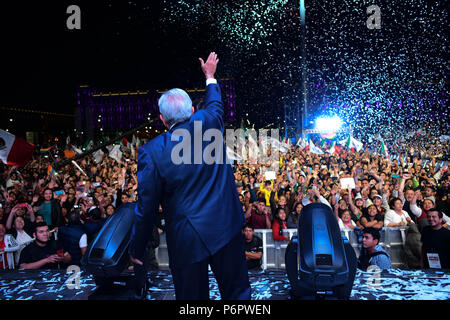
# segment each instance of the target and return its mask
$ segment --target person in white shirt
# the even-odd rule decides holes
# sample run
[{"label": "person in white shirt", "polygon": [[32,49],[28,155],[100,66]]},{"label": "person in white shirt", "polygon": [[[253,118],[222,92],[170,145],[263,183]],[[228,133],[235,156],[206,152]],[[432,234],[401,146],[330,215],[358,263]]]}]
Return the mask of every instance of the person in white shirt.
[{"label": "person in white shirt", "polygon": [[24,219],[20,216],[16,216],[13,223],[14,228],[15,232],[15,239],[20,248],[20,249],[16,251],[14,255],[15,257],[15,264],[18,265],[20,256],[20,254],[23,249],[27,245],[33,241],[33,239],[24,229],[25,223]]},{"label": "person in white shirt", "polygon": [[320,202],[328,206],[332,209],[332,208],[329,202],[322,196],[321,195],[317,187],[314,188],[314,185],[313,188],[309,189],[307,196],[304,197],[302,201],[303,206],[305,206],[309,204],[310,203],[316,202]]},{"label": "person in white shirt", "polygon": [[341,231],[349,231],[353,230],[356,226],[355,222],[351,219],[351,217],[350,210],[346,209],[342,214],[340,219],[339,217],[338,223]]},{"label": "person in white shirt", "polygon": [[385,215],[384,222],[384,226],[389,227],[400,227],[405,226],[409,223],[410,224],[414,224],[414,223],[406,211],[403,210],[403,203],[401,199],[399,198],[394,198],[391,203],[391,206],[393,209],[387,211]]}]

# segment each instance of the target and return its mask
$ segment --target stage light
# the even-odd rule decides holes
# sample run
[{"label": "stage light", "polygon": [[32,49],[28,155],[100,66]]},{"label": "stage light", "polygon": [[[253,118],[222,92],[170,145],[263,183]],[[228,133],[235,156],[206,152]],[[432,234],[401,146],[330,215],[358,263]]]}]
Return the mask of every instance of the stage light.
[{"label": "stage light", "polygon": [[336,117],[328,118],[317,118],[316,121],[316,129],[320,130],[321,131],[337,131],[341,128],[342,124],[342,120],[339,117],[335,116]]}]

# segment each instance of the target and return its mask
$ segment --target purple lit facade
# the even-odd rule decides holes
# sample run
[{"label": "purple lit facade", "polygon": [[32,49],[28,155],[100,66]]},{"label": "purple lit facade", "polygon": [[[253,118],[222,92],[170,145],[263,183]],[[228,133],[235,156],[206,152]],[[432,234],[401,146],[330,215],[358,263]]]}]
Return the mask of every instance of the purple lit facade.
[{"label": "purple lit facade", "polygon": [[[95,88],[87,86],[82,86],[78,88],[77,99],[78,107],[76,113],[76,126],[77,130],[86,132],[88,136],[93,136],[94,132],[103,131],[114,131],[118,130],[125,131],[134,128],[151,119],[158,117],[159,113],[158,106],[158,99],[164,91],[150,90],[145,90],[122,92],[101,92]],[[224,120],[225,124],[233,124],[236,120],[236,111],[234,85],[233,79],[223,79],[218,81],[221,89],[224,106]],[[194,102],[204,97],[205,92],[204,89],[186,89],[191,98]]]}]

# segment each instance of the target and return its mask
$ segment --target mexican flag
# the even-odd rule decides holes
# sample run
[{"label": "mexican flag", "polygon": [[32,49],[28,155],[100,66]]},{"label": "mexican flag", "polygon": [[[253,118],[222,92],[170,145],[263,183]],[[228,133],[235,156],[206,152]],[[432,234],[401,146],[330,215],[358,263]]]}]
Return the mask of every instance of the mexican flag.
[{"label": "mexican flag", "polygon": [[338,154],[339,154],[341,150],[341,147],[340,147],[336,145],[336,141],[333,141],[331,146],[329,150],[327,151],[331,154],[329,155]]},{"label": "mexican flag", "polygon": [[11,165],[15,165],[20,167],[24,167],[29,161],[34,153],[35,147],[34,145],[29,143],[25,140],[17,137],[5,131],[0,129],[0,159],[6,164]]},{"label": "mexican flag", "polygon": [[120,150],[120,145],[114,145],[114,146],[109,153],[109,157],[113,158],[115,160],[119,163],[121,161],[122,157],[122,152]]},{"label": "mexican flag", "polygon": [[97,164],[99,164],[103,158],[104,154],[105,153],[101,150],[98,150],[92,154],[94,159]]},{"label": "mexican flag", "polygon": [[355,139],[350,135],[349,136],[346,142],[345,141],[345,146],[347,149],[351,149],[352,153],[353,152],[357,151],[358,152],[362,149],[363,145],[364,144]]},{"label": "mexican flag", "polygon": [[238,161],[242,161],[243,159],[229,147],[226,147],[226,152],[228,160],[234,161],[234,160]]},{"label": "mexican flag", "polygon": [[77,153],[75,154],[82,154],[83,152],[83,151],[74,145],[72,145],[72,149]]},{"label": "mexican flag", "polygon": [[352,150],[350,151],[355,152],[355,150],[351,145],[351,137],[350,134],[346,142],[346,146],[345,144],[347,150]]},{"label": "mexican flag", "polygon": [[67,136],[66,141],[66,148],[67,150],[71,150],[72,147],[70,139],[70,136]]},{"label": "mexican flag", "polygon": [[313,140],[309,140],[309,148],[310,152],[317,154],[322,154],[324,153],[320,148],[316,147],[312,141]]},{"label": "mexican flag", "polygon": [[309,148],[309,144],[307,140],[302,138],[299,138],[299,139],[296,145],[302,149],[308,150]]},{"label": "mexican flag", "polygon": [[389,156],[387,148],[384,142],[384,140],[382,140],[381,149],[381,153],[385,155],[387,159],[390,159],[390,156]]},{"label": "mexican flag", "polygon": [[90,139],[88,139],[83,146],[82,149],[86,151],[90,150],[93,146],[94,144],[92,140]]},{"label": "mexican flag", "polygon": [[255,140],[252,136],[253,135],[248,135],[248,141],[249,147],[248,154],[249,160],[252,164],[256,164],[259,156],[259,148]]}]

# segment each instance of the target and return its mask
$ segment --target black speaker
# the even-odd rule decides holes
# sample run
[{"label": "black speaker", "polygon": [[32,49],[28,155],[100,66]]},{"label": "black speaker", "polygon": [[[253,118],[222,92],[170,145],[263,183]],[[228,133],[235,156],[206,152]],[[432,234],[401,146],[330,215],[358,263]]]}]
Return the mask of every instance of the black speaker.
[{"label": "black speaker", "polygon": [[[134,222],[135,203],[126,203],[121,206],[105,223],[88,247],[86,252],[81,261],[87,272],[92,273],[97,286],[111,286],[113,282],[118,280],[122,272],[129,265],[130,261],[128,250],[130,243],[132,230]],[[140,297],[144,296],[147,285],[147,265],[142,266],[134,265],[136,293]]]},{"label": "black speaker", "polygon": [[291,287],[291,298],[296,299],[349,299],[353,285],[356,272],[357,262],[356,254],[346,238],[341,236],[337,220],[329,206],[321,203],[313,203],[304,207],[301,212],[298,225],[298,235],[291,240],[286,250],[285,257],[286,270]]}]

